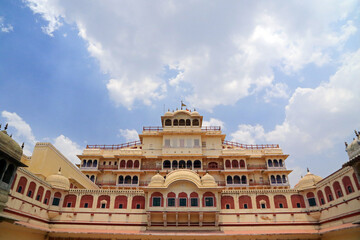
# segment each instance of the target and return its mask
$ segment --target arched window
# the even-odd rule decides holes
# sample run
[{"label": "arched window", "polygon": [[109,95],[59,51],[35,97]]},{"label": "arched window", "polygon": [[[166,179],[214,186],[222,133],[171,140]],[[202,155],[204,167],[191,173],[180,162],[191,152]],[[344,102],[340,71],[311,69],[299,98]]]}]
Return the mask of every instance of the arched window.
[{"label": "arched window", "polygon": [[127,184],[131,184],[131,175],[130,177],[129,175],[125,177],[125,182],[123,183]]},{"label": "arched window", "polygon": [[193,122],[193,126],[199,126],[199,120],[198,119],[194,119]]},{"label": "arched window", "polygon": [[217,169],[218,167],[218,163],[216,162],[212,162],[208,163],[208,168],[211,169]]},{"label": "arched window", "polygon": [[49,205],[49,201],[51,194],[50,190],[47,190],[45,195],[43,203],[47,205]]},{"label": "arched window", "polygon": [[240,184],[240,177],[236,175],[234,177],[234,184]]},{"label": "arched window", "polygon": [[346,176],[342,178],[342,182],[346,192],[346,194],[349,194],[354,192],[354,189],[349,176]]},{"label": "arched window", "polygon": [[132,200],[132,209],[144,209],[145,207],[145,200],[144,196],[134,196]]},{"label": "arched window", "polygon": [[93,167],[97,167],[97,160],[94,160],[93,163]]},{"label": "arched window", "polygon": [[68,194],[70,195],[66,195],[64,198],[63,205],[63,207],[71,208],[74,208],[76,203],[76,197],[77,199],[76,195],[72,194]]},{"label": "arched window", "polygon": [[90,179],[93,183],[95,180],[95,176],[93,175],[91,175]]},{"label": "arched window", "polygon": [[83,162],[82,167],[86,167],[86,160],[83,160]]},{"label": "arched window", "polygon": [[179,167],[180,169],[184,169],[186,165],[184,160],[180,160],[179,163]]},{"label": "arched window", "polygon": [[165,160],[163,163],[163,168],[171,168],[171,164],[169,160]]},{"label": "arched window", "polygon": [[138,177],[137,176],[133,176],[132,183],[133,184],[138,184]]},{"label": "arched window", "polygon": [[256,195],[256,200],[257,208],[259,209],[270,208],[270,204],[268,196],[264,195],[258,195],[257,197]]},{"label": "arched window", "polygon": [[240,168],[245,168],[245,161],[241,159],[240,162]]},{"label": "arched window", "polygon": [[191,126],[191,120],[190,119],[186,119],[186,126]]},{"label": "arched window", "polygon": [[273,167],[273,164],[271,159],[269,159],[268,162],[268,167]]},{"label": "arched window", "polygon": [[86,175],[87,178],[89,178],[89,175]]},{"label": "arched window", "polygon": [[92,165],[92,160],[88,160],[87,163],[87,167],[91,167]]},{"label": "arched window", "polygon": [[119,195],[121,196],[116,196],[114,206],[114,208],[125,209],[127,208],[127,196],[123,196]]},{"label": "arched window", "polygon": [[1,159],[0,162],[0,180],[3,175],[6,169],[6,165],[7,165],[6,161],[3,159]]},{"label": "arched window", "polygon": [[286,197],[283,195],[275,195],[274,198],[275,208],[288,208]]},{"label": "arched window", "polygon": [[134,163],[134,168],[139,168],[139,160],[135,160]]},{"label": "arched window", "polygon": [[241,184],[247,184],[247,178],[244,174],[241,178]]},{"label": "arched window", "polygon": [[195,160],[194,163],[194,168],[197,169],[201,168],[201,161],[199,160]]},{"label": "arched window", "polygon": [[19,193],[23,194],[27,183],[27,180],[23,175],[19,180],[17,188],[16,192],[17,191]]},{"label": "arched window", "polygon": [[124,178],[121,174],[118,178],[118,184],[123,184],[124,182]]},{"label": "arched window", "polygon": [[227,184],[233,184],[233,181],[232,176],[227,176]]},{"label": "arched window", "polygon": [[172,165],[173,169],[177,169],[178,168],[178,164],[177,160],[173,160]]},{"label": "arched window", "polygon": [[133,166],[133,161],[132,160],[128,160],[127,163],[126,167],[128,168],[132,168]]},{"label": "arched window", "polygon": [[163,197],[162,193],[158,192],[155,192],[151,194],[150,203],[150,207],[163,207]]},{"label": "arched window", "polygon": [[171,126],[171,119],[166,119],[165,122],[165,126]]},{"label": "arched window", "polygon": [[225,163],[226,168],[231,168],[231,164],[230,160],[226,160]]},{"label": "arched window", "polygon": [[54,195],[52,205],[55,206],[59,206],[61,198],[61,196],[62,196],[60,192],[56,192]]},{"label": "arched window", "polygon": [[325,192],[327,199],[328,203],[329,202],[334,200],[332,192],[329,186],[326,186],[325,188]]},{"label": "arched window", "polygon": [[281,177],[282,176],[278,175],[277,174],[276,179],[277,184],[281,184],[282,182]]},{"label": "arched window", "polygon": [[281,159],[279,159],[279,167],[283,167],[283,160]]},{"label": "arched window", "polygon": [[252,204],[251,197],[246,195],[243,195],[239,197],[239,208],[242,209],[252,209]]},{"label": "arched window", "polygon": [[102,195],[98,197],[97,204],[97,208],[109,208],[110,204],[110,196],[108,195]]},{"label": "arched window", "polygon": [[239,168],[239,165],[237,160],[232,160],[232,168]]},{"label": "arched window", "polygon": [[193,161],[189,160],[187,162],[187,169],[192,169],[192,162]]},{"label": "arched window", "polygon": [[318,198],[320,205],[324,205],[325,203],[325,199],[322,191],[320,190],[318,190],[317,193]]},{"label": "arched window", "polygon": [[274,184],[276,183],[275,176],[273,175],[271,175],[271,183]]},{"label": "arched window", "polygon": [[120,168],[125,168],[126,164],[126,161],[125,160],[121,160],[120,163]]},{"label": "arched window", "polygon": [[33,198],[36,187],[36,186],[35,182],[30,182],[29,187],[27,193],[27,197],[32,198]]},{"label": "arched window", "polygon": [[216,199],[214,193],[210,192],[207,192],[203,194],[203,207],[216,207]]},{"label": "arched window", "polygon": [[335,182],[334,182],[333,186],[335,193],[336,197],[339,198],[343,196],[343,191],[342,193],[341,187],[338,181],[337,181]]},{"label": "arched window", "polygon": [[176,194],[173,192],[171,192],[167,194],[167,206],[170,207],[175,207],[176,205]]},{"label": "arched window", "polygon": [[174,127],[175,126],[179,126],[179,122],[178,119],[174,119],[173,122]]},{"label": "arched window", "polygon": [[232,196],[222,196],[221,199],[221,208],[224,209],[234,209],[234,200]]},{"label": "arched window", "polygon": [[198,193],[194,192],[193,191],[190,195],[190,206],[193,207],[198,207],[199,205],[199,198]]},{"label": "arched window", "polygon": [[303,196],[298,194],[293,194],[295,195],[291,195],[291,200],[293,209],[294,208],[305,208],[305,202]]},{"label": "arched window", "polygon": [[353,176],[353,178],[358,190],[360,190],[360,185],[356,175],[355,172],[354,172],[352,176]]},{"label": "arched window", "polygon": [[287,183],[286,175],[282,175],[282,181],[283,183]]},{"label": "arched window", "polygon": [[9,184],[13,175],[15,168],[16,167],[12,164],[9,164],[4,174],[2,181],[5,183]]},{"label": "arched window", "polygon": [[275,167],[279,167],[278,161],[275,159],[273,160],[274,166]]},{"label": "arched window", "polygon": [[41,185],[38,189],[36,196],[36,200],[40,202],[42,201],[43,191],[44,193],[44,189]]},{"label": "arched window", "polygon": [[93,196],[91,195],[84,195],[81,197],[80,204],[80,208],[92,208],[93,202]]},{"label": "arched window", "polygon": [[184,119],[180,119],[179,122],[179,126],[185,126],[185,120]]},{"label": "arched window", "polygon": [[316,203],[316,201],[315,196],[313,192],[308,192],[306,196],[308,200],[308,202],[310,207],[318,205]]}]

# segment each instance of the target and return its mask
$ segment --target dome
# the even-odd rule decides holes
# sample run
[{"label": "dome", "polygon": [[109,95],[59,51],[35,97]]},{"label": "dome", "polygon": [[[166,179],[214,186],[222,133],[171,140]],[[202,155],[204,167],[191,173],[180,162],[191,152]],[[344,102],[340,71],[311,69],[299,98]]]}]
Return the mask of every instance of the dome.
[{"label": "dome", "polygon": [[49,175],[46,179],[46,183],[47,182],[52,185],[52,187],[59,189],[65,190],[69,190],[70,186],[70,184],[69,179],[61,174],[61,170],[60,169],[58,173],[53,175]]},{"label": "dome", "polygon": [[304,177],[300,179],[300,181],[296,184],[294,188],[300,190],[308,189],[310,188],[314,188],[316,183],[317,183],[322,180],[322,177],[315,175],[309,172],[304,176]]},{"label": "dome", "polygon": [[346,151],[349,157],[349,160],[351,160],[356,157],[360,155],[360,135],[359,133],[355,131],[356,135],[356,137],[350,144],[346,146]]},{"label": "dome", "polygon": [[191,116],[200,116],[200,114],[196,111],[195,111],[191,113]]},{"label": "dome", "polygon": [[164,177],[162,176],[158,173],[151,178],[151,183],[150,181],[149,186],[159,186],[163,185],[164,181]]},{"label": "dome", "polygon": [[208,173],[206,173],[201,179],[203,185],[206,186],[217,186],[216,181],[215,183],[215,178]]},{"label": "dome", "polygon": [[4,131],[0,131],[0,151],[5,153],[11,157],[12,158],[20,162],[23,152],[22,148],[20,147],[18,143],[7,134],[6,130],[2,130]]}]

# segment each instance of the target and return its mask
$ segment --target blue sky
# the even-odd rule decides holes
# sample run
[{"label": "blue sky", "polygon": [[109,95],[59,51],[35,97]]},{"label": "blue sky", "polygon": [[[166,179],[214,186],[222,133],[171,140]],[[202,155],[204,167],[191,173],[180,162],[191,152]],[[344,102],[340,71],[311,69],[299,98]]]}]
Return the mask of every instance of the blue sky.
[{"label": "blue sky", "polygon": [[198,110],[209,125],[222,125],[228,140],[244,143],[279,143],[285,153],[290,154],[286,166],[294,170],[290,178],[292,184],[296,183],[308,166],[313,173],[324,177],[339,168],[346,159],[343,141],[352,141],[354,129],[360,129],[360,78],[360,64],[359,1],[293,1],[289,2],[277,1],[147,1],[49,1],[32,0],[21,1],[0,1],[0,83],[2,91],[0,95],[0,123],[9,123],[9,130],[17,141],[26,143],[25,153],[30,155],[36,141],[47,141],[52,143],[73,162],[77,161],[75,156],[88,144],[118,144],[135,139],[144,126],[158,126],[164,109],[176,109],[182,100],[190,107]]}]

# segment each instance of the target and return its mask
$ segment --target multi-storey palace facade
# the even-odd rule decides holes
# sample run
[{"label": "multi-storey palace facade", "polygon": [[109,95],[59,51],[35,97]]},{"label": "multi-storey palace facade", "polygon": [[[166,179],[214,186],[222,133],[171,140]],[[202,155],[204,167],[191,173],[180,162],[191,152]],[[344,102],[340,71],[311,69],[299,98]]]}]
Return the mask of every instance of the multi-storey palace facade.
[{"label": "multi-storey palace facade", "polygon": [[[309,172],[291,189],[287,176],[292,172],[286,168],[287,156],[277,144],[255,145],[247,145],[226,141],[220,127],[202,127],[203,118],[197,111],[183,110],[165,113],[161,118],[162,127],[144,127],[138,141],[119,145],[88,145],[79,157],[81,163],[76,167],[49,143],[37,143],[31,157],[22,156],[21,162],[29,167],[20,167],[17,171],[9,193],[9,198],[3,211],[4,220],[0,223],[0,239],[81,239],[360,239],[360,216],[359,153],[338,170],[324,179]],[[358,136],[347,148],[350,157],[360,148],[360,140]]]}]

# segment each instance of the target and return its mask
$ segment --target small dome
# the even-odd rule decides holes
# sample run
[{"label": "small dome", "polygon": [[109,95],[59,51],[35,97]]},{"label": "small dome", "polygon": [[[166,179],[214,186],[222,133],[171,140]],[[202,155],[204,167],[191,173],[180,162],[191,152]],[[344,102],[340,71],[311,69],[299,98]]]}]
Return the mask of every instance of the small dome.
[{"label": "small dome", "polygon": [[164,182],[164,177],[162,176],[158,173],[151,178],[151,183],[150,181],[149,186],[161,186]]},{"label": "small dome", "polygon": [[5,153],[14,159],[20,162],[23,152],[22,148],[20,147],[18,143],[7,134],[6,130],[2,130],[4,131],[0,131],[0,151]]},{"label": "small dome", "polygon": [[196,111],[195,111],[191,113],[191,116],[200,116],[200,114]]},{"label": "small dome", "polygon": [[314,188],[316,183],[322,180],[323,178],[319,176],[313,174],[309,172],[304,176],[304,177],[300,179],[300,181],[296,184],[294,188],[300,190],[308,189],[310,188]]},{"label": "small dome", "polygon": [[351,160],[360,155],[360,137],[359,133],[357,133],[357,137],[346,147],[346,151],[349,157],[349,160]]},{"label": "small dome", "polygon": [[208,173],[206,173],[201,179],[203,186],[212,187],[216,187],[217,185],[216,181],[215,183],[215,178]]},{"label": "small dome", "polygon": [[68,178],[62,175],[60,169],[58,173],[53,175],[49,175],[46,179],[46,183],[47,182],[52,185],[52,187],[59,189],[65,190],[69,190],[70,186],[70,183]]}]

